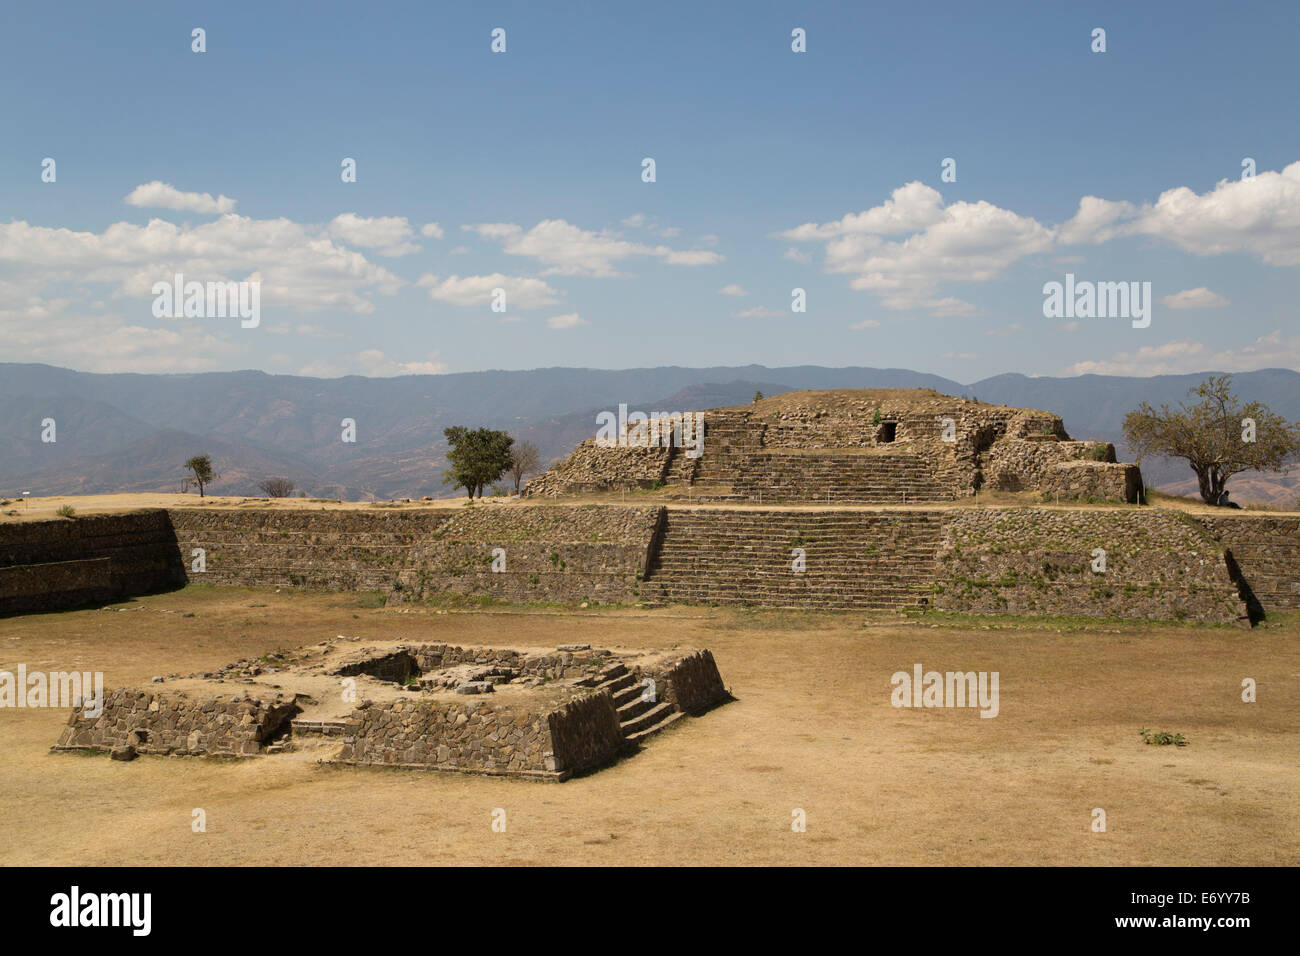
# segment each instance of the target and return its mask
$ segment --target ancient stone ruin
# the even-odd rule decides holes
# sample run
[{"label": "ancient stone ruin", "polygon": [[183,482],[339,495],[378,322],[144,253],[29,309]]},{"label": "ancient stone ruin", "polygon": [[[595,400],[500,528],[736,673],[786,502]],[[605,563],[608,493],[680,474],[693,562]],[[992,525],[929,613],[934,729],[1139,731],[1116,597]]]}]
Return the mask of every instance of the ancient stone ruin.
[{"label": "ancient stone ruin", "polygon": [[1141,479],[1137,466],[1117,463],[1108,443],[1070,440],[1057,416],[916,390],[798,392],[688,419],[705,437],[699,457],[685,453],[699,446],[601,447],[589,442],[528,486],[526,498],[462,505],[276,509],[251,502],[0,524],[0,613],[20,613],[100,603],[192,583],[240,587],[376,592],[387,604],[543,602],[573,606],[702,604],[820,609],[932,609],[955,613],[1063,615],[1234,624],[1256,622],[1269,612],[1300,609],[1300,517],[1285,514],[1188,510],[1135,504]]},{"label": "ancient stone ruin", "polygon": [[739,406],[680,416],[691,424],[697,414],[703,418],[702,454],[691,454],[690,440],[668,444],[665,437],[678,423],[654,414],[649,422],[626,425],[616,445],[602,446],[594,439],[582,442],[573,454],[526,485],[525,495],[549,497],[636,488],[684,492],[699,500],[715,501],[892,504],[947,501],[968,497],[983,489],[1039,492],[1043,499],[1136,502],[1142,489],[1138,466],[1116,462],[1113,444],[1071,440],[1058,416],[1044,411],[994,405],[924,389],[865,389],[794,392]]},{"label": "ancient stone ruin", "polygon": [[558,780],[608,764],[687,715],[700,715],[729,698],[710,652],[617,652],[577,644],[554,649],[459,647],[436,643],[366,642],[340,637],[292,652],[237,662],[217,671],[168,679],[157,678],[147,689],[119,688],[107,693],[100,713],[92,701],[74,709],[54,751],[101,750],[126,761],[140,755],[252,757],[313,747],[329,763],[470,772]]}]

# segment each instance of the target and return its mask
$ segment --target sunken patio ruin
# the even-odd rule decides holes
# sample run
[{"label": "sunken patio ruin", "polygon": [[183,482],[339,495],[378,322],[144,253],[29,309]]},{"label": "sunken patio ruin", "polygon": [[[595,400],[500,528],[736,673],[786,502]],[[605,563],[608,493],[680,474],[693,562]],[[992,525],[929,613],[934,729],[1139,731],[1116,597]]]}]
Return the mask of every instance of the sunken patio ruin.
[{"label": "sunken patio ruin", "polygon": [[143,755],[246,757],[310,750],[324,763],[453,771],[559,780],[606,765],[687,715],[699,715],[730,698],[710,651],[639,652],[568,645],[556,649],[461,647],[441,643],[367,642],[343,637],[186,677],[158,678],[146,688],[119,688],[106,693],[101,713],[90,704],[74,709],[53,751],[108,751],[117,760]]}]

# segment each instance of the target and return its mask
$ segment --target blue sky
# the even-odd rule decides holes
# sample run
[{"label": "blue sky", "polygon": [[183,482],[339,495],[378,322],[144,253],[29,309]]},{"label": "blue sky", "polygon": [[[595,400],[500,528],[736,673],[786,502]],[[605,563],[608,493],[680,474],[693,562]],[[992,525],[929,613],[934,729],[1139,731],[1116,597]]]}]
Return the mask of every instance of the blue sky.
[{"label": "blue sky", "polygon": [[[861,3],[188,4],[172,3],[9,5],[0,37],[4,147],[0,152],[0,358],[101,371],[183,371],[255,368],[281,373],[336,375],[572,366],[806,364],[908,367],[969,381],[1000,372],[1137,374],[1300,365],[1295,295],[1300,266],[1300,140],[1296,111],[1300,19],[1291,3],[927,4],[892,10]],[[230,318],[155,318],[151,285],[178,271],[193,281],[260,280],[261,324],[249,330]],[[1124,318],[1046,319],[1042,286],[1070,272],[1082,280],[1151,282],[1152,324],[1139,330]],[[506,313],[490,310],[491,288],[506,288]],[[806,289],[807,312],[791,312],[791,289]],[[357,182],[340,181],[343,158],[357,160]],[[793,28],[807,30],[807,53],[791,51]],[[206,29],[206,53],[191,52],[193,27]],[[506,53],[491,52],[491,30],[506,30]],[[1095,27],[1106,29],[1106,53],[1090,51]],[[642,158],[655,158],[656,182],[642,182]],[[941,160],[956,160],[956,182],[941,181]],[[56,181],[41,181],[44,158],[56,160]],[[1243,157],[1255,159],[1255,180],[1241,181]]]}]

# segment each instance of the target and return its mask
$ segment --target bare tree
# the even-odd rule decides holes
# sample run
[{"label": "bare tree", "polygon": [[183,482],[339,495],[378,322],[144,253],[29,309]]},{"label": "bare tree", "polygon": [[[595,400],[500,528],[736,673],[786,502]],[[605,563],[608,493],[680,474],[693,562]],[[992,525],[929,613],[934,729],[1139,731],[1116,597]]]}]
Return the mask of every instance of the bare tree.
[{"label": "bare tree", "polygon": [[539,469],[540,458],[538,450],[531,442],[524,441],[516,444],[512,451],[511,464],[507,471],[512,479],[515,493],[519,493],[524,475],[536,473]]},{"label": "bare tree", "polygon": [[271,477],[257,484],[257,487],[269,497],[274,498],[290,497],[295,489],[294,483],[285,477]]}]

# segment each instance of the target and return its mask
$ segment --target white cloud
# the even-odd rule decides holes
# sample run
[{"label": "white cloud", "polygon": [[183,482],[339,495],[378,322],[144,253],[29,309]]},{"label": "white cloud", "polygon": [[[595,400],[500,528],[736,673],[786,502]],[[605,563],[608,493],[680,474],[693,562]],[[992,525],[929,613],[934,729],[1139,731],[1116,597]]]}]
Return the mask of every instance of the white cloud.
[{"label": "white cloud", "polygon": [[757,306],[749,309],[738,312],[732,313],[732,318],[752,318],[759,317],[763,318],[774,317],[778,317],[789,314],[778,310],[773,310],[766,307]]},{"label": "white cloud", "polygon": [[237,201],[223,195],[213,198],[210,193],[181,192],[170,184],[155,180],[138,186],[123,199],[129,205],[147,208],[161,208],[206,214],[228,213],[233,211]]},{"label": "white cloud", "polygon": [[1178,187],[1161,194],[1154,206],[1145,208],[1133,227],[1134,232],[1165,239],[1185,251],[1202,256],[1245,251],[1267,264],[1278,266],[1300,266],[1300,162],[1294,162],[1280,172],[1262,171],[1251,180],[1220,181],[1214,189],[1201,195],[1186,187]]},{"label": "white cloud", "polygon": [[4,341],[6,358],[78,368],[85,371],[194,372],[219,368],[223,362],[248,352],[251,339],[239,335],[238,323],[225,326],[190,320],[170,321],[166,328],[146,327],[119,314],[91,312],[70,299],[47,299],[27,293],[19,284],[0,280],[0,340]]},{"label": "white cloud", "polygon": [[794,241],[820,241],[848,235],[900,235],[918,232],[944,221],[945,215],[941,193],[917,180],[894,190],[891,197],[879,206],[857,214],[849,213],[837,221],[821,224],[809,223],[778,234],[782,237]]},{"label": "white cloud", "polygon": [[977,314],[981,311],[973,304],[954,297],[945,297],[940,299],[918,300],[918,306],[931,309],[931,314],[937,317],[967,316]]},{"label": "white cloud", "polygon": [[[940,192],[917,181],[894,190],[892,197],[879,206],[824,224],[809,223],[779,234],[781,238],[801,242],[824,242],[826,272],[852,275],[851,288],[875,292],[886,307],[894,310],[927,309],[937,316],[971,315],[978,311],[974,305],[953,297],[937,297],[938,285],[948,282],[984,282],[996,277],[1021,258],[1052,248],[1054,233],[1031,218],[1023,217],[984,201],[943,204]],[[883,236],[906,235],[901,241],[889,241]]]},{"label": "white cloud", "polygon": [[[1155,202],[1142,205],[1090,196],[1083,197],[1073,218],[1054,228],[984,201],[943,203],[940,192],[916,181],[895,189],[889,199],[877,206],[827,223],[807,223],[777,234],[780,239],[824,244],[826,273],[851,275],[850,288],[874,292],[888,309],[929,309],[933,315],[970,315],[980,311],[972,304],[936,291],[945,283],[990,281],[1024,258],[1078,243],[1097,244],[1132,235],[1159,238],[1195,255],[1246,253],[1269,265],[1300,266],[1300,161],[1278,172],[1264,171],[1249,180],[1224,180],[1202,195],[1184,186],[1164,191]],[[1055,261],[1079,261],[1072,255]],[[785,256],[800,261],[798,252]]]},{"label": "white cloud", "polygon": [[388,257],[398,257],[419,251],[420,247],[408,241],[414,234],[406,217],[360,217],[353,213],[344,213],[332,220],[327,227],[330,235],[349,245],[374,249],[381,255]]},{"label": "white cloud", "polygon": [[719,290],[719,294],[730,296],[742,297],[748,295],[747,291],[737,284],[730,284],[723,287]]},{"label": "white cloud", "polygon": [[881,323],[878,321],[870,319],[866,319],[850,325],[850,329],[855,330],[861,330],[869,328],[875,328],[880,327]]},{"label": "white cloud", "polygon": [[420,233],[423,237],[440,239],[444,237],[444,231],[438,222],[430,222],[421,227]]},{"label": "white cloud", "polygon": [[1023,332],[1025,327],[1018,323],[1012,323],[1004,327],[986,329],[983,334],[987,336],[1008,337]]},{"label": "white cloud", "polygon": [[343,337],[343,333],[320,326],[307,323],[299,323],[293,330],[296,334],[306,338],[317,339],[335,339]]},{"label": "white cloud", "polygon": [[368,349],[356,353],[340,361],[326,359],[313,362],[301,367],[297,374],[312,377],[332,378],[358,374],[373,377],[390,377],[406,375],[432,375],[446,373],[446,364],[437,360],[438,351],[431,352],[427,361],[402,362],[391,358],[380,349]]},{"label": "white cloud", "polygon": [[492,305],[495,288],[505,289],[507,312],[511,309],[534,309],[557,303],[562,294],[541,279],[494,274],[464,277],[454,275],[441,279],[430,274],[423,275],[417,282],[416,286],[428,288],[430,299],[464,307]]},{"label": "white cloud", "polygon": [[[619,224],[627,228],[638,229],[643,228],[647,229],[663,238],[674,238],[682,233],[682,229],[678,227],[661,226],[656,218],[650,217],[643,213],[638,213],[622,219]],[[711,239],[716,242],[716,235]]]},{"label": "white cloud", "polygon": [[788,260],[806,264],[812,262],[812,253],[793,247],[789,247],[783,255],[783,258]]},{"label": "white cloud", "polygon": [[584,230],[564,220],[543,220],[529,230],[513,223],[487,223],[461,226],[465,230],[474,232],[484,238],[499,241],[505,254],[532,257],[545,266],[542,275],[559,275],[605,277],[620,276],[615,263],[634,257],[658,257],[671,264],[692,266],[713,264],[722,261],[720,254],[706,250],[675,250],[667,246],[650,246],[625,240],[609,230],[596,231]]},{"label": "white cloud", "polygon": [[1165,296],[1158,300],[1163,305],[1172,309],[1205,308],[1215,308],[1224,307],[1230,304],[1227,298],[1204,287],[1198,287],[1193,289],[1183,290],[1177,293]]},{"label": "white cloud", "polygon": [[1136,213],[1136,207],[1126,201],[1115,202],[1091,196],[1081,198],[1076,215],[1061,226],[1058,236],[1059,241],[1065,245],[1084,243],[1102,243],[1123,234],[1123,221]]},{"label": "white cloud", "polygon": [[1079,212],[1061,228],[1061,242],[1103,242],[1119,236],[1144,235],[1168,241],[1182,250],[1200,256],[1243,252],[1273,266],[1300,266],[1300,162],[1295,162],[1278,171],[1261,171],[1251,180],[1223,180],[1201,195],[1185,185],[1164,191],[1155,202],[1138,207],[1126,202],[1113,202],[1090,196],[1081,199]]},{"label": "white cloud", "polygon": [[1142,347],[1133,352],[1121,352],[1109,359],[1080,361],[1069,366],[1061,373],[1068,375],[1095,374],[1149,376],[1164,374],[1181,374],[1208,371],[1240,372],[1276,367],[1300,368],[1300,336],[1284,337],[1279,329],[1240,347],[1213,350],[1202,342],[1184,340]]},{"label": "white cloud", "polygon": [[376,349],[369,349],[357,353],[356,359],[364,374],[373,377],[389,377],[403,375],[426,375],[441,374],[447,371],[446,364],[437,360],[438,351],[430,352],[428,361],[402,362],[389,358],[383,351]]},{"label": "white cloud", "polygon": [[398,276],[368,261],[362,253],[340,247],[320,230],[285,219],[257,220],[231,213],[197,226],[181,226],[156,218],[143,227],[123,221],[109,225],[102,234],[29,225],[25,220],[0,224],[0,265],[10,266],[24,274],[24,281],[37,290],[56,284],[63,294],[69,289],[102,284],[114,286],[114,296],[137,298],[140,319],[151,318],[152,286],[157,281],[170,281],[177,271],[194,281],[260,280],[262,309],[288,307],[304,312],[333,307],[367,315],[376,308],[365,296],[373,291],[392,295],[405,284]]},{"label": "white cloud", "polygon": [[582,319],[578,313],[570,313],[547,318],[547,327],[558,331],[588,324],[586,320]]}]

